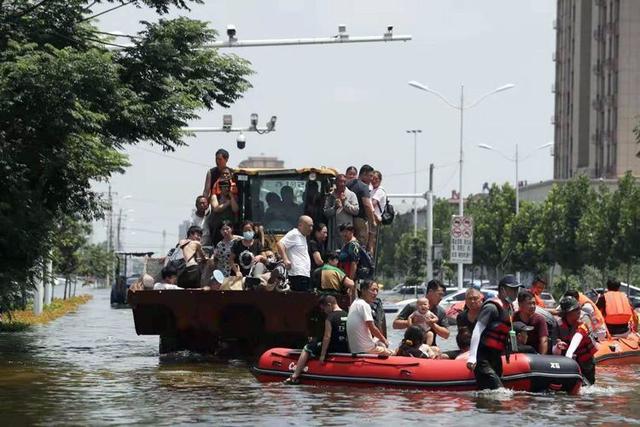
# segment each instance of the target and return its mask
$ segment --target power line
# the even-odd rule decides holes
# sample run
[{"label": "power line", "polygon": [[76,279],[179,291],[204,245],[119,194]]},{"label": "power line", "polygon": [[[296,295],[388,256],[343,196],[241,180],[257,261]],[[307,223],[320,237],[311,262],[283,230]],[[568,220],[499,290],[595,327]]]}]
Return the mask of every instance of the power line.
[{"label": "power line", "polygon": [[134,148],[153,154],[159,156],[165,157],[174,160],[195,165],[201,166],[209,168],[211,166],[210,165],[178,157],[164,153],[160,153],[153,150],[142,147],[135,145],[133,145]]},{"label": "power line", "polygon": [[126,2],[114,7],[101,12],[82,19],[77,23],[79,23],[96,18],[112,11],[113,11],[137,1],[138,0],[131,0],[127,2]]}]

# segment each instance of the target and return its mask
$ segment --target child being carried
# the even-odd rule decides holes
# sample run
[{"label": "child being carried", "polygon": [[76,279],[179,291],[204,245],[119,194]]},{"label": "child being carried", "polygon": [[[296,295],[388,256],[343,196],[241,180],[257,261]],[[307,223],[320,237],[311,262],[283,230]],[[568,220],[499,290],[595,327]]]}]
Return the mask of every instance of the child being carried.
[{"label": "child being carried", "polygon": [[408,318],[408,327],[417,326],[421,328],[424,336],[423,343],[429,346],[432,346],[434,341],[434,333],[431,329],[431,324],[438,321],[438,319],[436,315],[429,311],[429,302],[427,298],[422,297],[417,300],[417,309]]}]

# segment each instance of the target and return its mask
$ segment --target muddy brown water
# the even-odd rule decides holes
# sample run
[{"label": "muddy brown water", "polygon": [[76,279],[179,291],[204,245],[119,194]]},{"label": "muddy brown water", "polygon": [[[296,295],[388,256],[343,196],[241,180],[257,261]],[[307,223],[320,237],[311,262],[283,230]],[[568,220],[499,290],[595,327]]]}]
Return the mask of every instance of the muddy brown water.
[{"label": "muddy brown water", "polygon": [[[191,424],[212,425],[398,425],[421,423],[428,425],[572,425],[597,424],[620,425],[640,424],[640,365],[598,368],[598,385],[585,388],[580,396],[573,397],[562,394],[534,394],[503,391],[482,393],[472,392],[435,392],[378,388],[291,386],[258,383],[249,372],[250,363],[243,361],[218,361],[187,353],[158,357],[158,336],[136,336],[130,309],[110,309],[108,290],[90,290],[95,298],[79,310],[47,325],[22,333],[0,333],[0,425],[69,425],[142,424],[165,425]],[[392,344],[398,344],[401,334],[391,333]],[[451,346],[452,338],[440,344],[445,349]]]}]

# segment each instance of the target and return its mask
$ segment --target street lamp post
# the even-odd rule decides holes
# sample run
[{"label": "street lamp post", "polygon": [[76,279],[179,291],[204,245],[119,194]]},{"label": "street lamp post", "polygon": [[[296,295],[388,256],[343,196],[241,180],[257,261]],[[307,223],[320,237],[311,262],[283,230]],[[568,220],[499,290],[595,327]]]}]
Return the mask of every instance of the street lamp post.
[{"label": "street lamp post", "polygon": [[[407,134],[413,134],[414,138],[414,193],[417,193],[417,135],[423,131],[419,129],[412,129],[410,130],[406,130]],[[413,207],[414,233],[414,237],[418,236],[417,235],[417,202],[415,198],[413,200]]]},{"label": "street lamp post", "polygon": [[[416,81],[411,81],[407,83],[411,86],[435,95],[452,108],[460,111],[460,127],[459,131],[460,139],[459,143],[460,147],[459,162],[459,198],[458,215],[464,216],[463,178],[464,146],[463,134],[464,114],[464,110],[469,109],[474,107],[491,95],[513,88],[515,84],[507,84],[499,87],[487,93],[468,105],[464,104],[464,85],[461,85],[459,106],[451,102],[440,93]],[[463,284],[464,265],[458,262],[458,288],[462,290]]]},{"label": "street lamp post", "polygon": [[[516,142],[515,147],[515,156],[511,158],[501,152],[490,145],[486,144],[478,144],[478,147],[483,149],[497,152],[501,156],[506,159],[515,163],[515,214],[518,215],[519,213],[520,196],[519,195],[519,163],[520,161],[518,145]],[[523,159],[524,161],[531,156],[537,151],[548,147],[554,144],[553,142],[549,142],[538,147],[532,152]],[[520,283],[520,273],[519,270],[516,274],[516,280]]]},{"label": "street lamp post", "polygon": [[522,160],[526,160],[534,154],[539,150],[552,146],[554,142],[549,142],[540,146],[535,149],[529,154],[520,160],[518,144],[515,144],[515,156],[512,158],[506,155],[492,146],[487,144],[477,144],[478,147],[486,150],[493,151],[497,153],[501,156],[507,160],[515,163],[515,210],[516,216],[519,212],[519,199],[520,201],[519,192],[519,162]]}]

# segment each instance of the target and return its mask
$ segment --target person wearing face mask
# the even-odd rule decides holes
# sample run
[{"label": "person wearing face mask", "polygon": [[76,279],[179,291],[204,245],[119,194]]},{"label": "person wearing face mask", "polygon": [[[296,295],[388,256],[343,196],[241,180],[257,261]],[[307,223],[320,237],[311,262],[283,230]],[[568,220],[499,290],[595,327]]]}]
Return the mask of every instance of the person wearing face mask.
[{"label": "person wearing face mask", "polygon": [[243,276],[248,276],[254,263],[267,261],[262,253],[263,252],[263,248],[259,241],[255,239],[254,225],[252,221],[245,221],[242,225],[242,239],[235,241],[231,249],[231,264],[237,264],[240,272]]},{"label": "person wearing face mask", "polygon": [[515,332],[512,325],[513,309],[512,304],[517,297],[520,285],[514,276],[508,275],[500,280],[498,287],[498,297],[486,301],[481,308],[472,336],[467,368],[473,371],[476,379],[477,386],[481,389],[496,389],[502,387],[502,354],[506,352],[507,356],[513,351],[517,350],[512,343],[516,341]]},{"label": "person wearing face mask", "polygon": [[233,243],[234,245],[232,223],[229,221],[223,221],[220,230],[222,238],[215,247],[213,255],[215,265],[215,269],[220,270],[223,274],[225,278],[231,275],[232,262],[231,258]]}]

